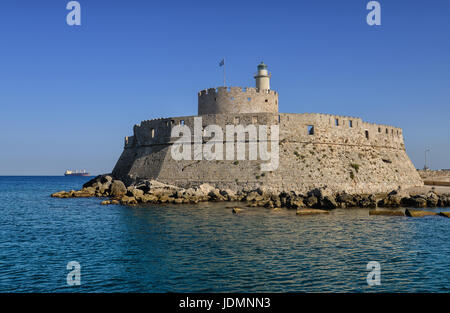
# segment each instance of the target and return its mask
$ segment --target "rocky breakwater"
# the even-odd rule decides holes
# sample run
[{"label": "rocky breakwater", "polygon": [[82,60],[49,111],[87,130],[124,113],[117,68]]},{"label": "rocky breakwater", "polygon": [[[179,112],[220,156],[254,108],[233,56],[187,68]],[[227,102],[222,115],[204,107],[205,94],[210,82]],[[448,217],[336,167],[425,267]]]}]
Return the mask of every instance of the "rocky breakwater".
[{"label": "rocky breakwater", "polygon": [[[112,204],[134,205],[141,204],[161,204],[169,203],[178,204],[194,204],[206,201],[236,201],[245,202],[247,207],[255,207],[301,209],[313,209],[330,210],[338,208],[350,208],[354,207],[369,208],[384,207],[388,208],[409,207],[419,208],[432,207],[445,207],[450,206],[450,194],[437,194],[432,191],[422,194],[411,194],[403,190],[396,190],[386,194],[375,194],[355,195],[334,192],[326,187],[312,190],[305,194],[301,194],[294,191],[277,193],[265,188],[251,189],[243,189],[236,192],[229,189],[219,189],[207,184],[202,184],[197,187],[186,189],[152,180],[144,180],[127,187],[122,181],[114,179],[111,175],[100,175],[84,184],[81,190],[59,191],[50,196],[60,198],[95,197],[108,197],[100,203],[107,205]],[[320,212],[318,211],[310,211],[309,213]],[[301,210],[299,215],[303,214]]]}]

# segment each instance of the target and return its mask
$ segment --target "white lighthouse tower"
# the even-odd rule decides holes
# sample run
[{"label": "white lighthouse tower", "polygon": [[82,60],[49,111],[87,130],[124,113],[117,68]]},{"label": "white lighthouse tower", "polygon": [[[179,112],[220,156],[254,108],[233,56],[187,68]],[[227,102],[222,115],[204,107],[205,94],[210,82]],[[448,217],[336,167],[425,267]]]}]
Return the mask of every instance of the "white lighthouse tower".
[{"label": "white lighthouse tower", "polygon": [[258,71],[257,73],[254,77],[256,81],[256,88],[259,90],[270,90],[270,82],[271,74],[269,74],[267,69],[267,65],[262,62],[257,66]]}]

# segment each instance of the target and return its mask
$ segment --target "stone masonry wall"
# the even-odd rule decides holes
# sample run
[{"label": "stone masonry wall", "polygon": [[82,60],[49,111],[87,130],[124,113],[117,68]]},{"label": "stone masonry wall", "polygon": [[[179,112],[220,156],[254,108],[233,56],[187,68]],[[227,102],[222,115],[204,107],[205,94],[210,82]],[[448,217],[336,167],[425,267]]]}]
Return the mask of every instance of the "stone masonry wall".
[{"label": "stone masonry wall", "polygon": [[211,114],[240,113],[255,113],[259,112],[268,113],[278,113],[278,92],[271,90],[259,90],[255,88],[248,88],[244,89],[240,87],[218,87],[200,91],[198,94],[198,115]]},{"label": "stone masonry wall", "polygon": [[[226,124],[241,124],[280,125],[280,140],[279,144],[280,162],[278,169],[272,172],[260,172],[260,164],[267,162],[262,160],[249,161],[247,155],[246,160],[232,161],[227,160],[209,161],[204,160],[176,161],[172,159],[170,151],[171,144],[178,138],[170,138],[171,126],[182,123],[193,129],[194,116],[190,116],[146,121],[134,127],[134,135],[126,138],[125,148],[113,171],[113,175],[129,184],[142,179],[155,179],[165,183],[187,187],[204,183],[209,183],[220,188],[229,188],[237,190],[243,187],[254,188],[263,186],[276,191],[291,191],[306,192],[314,188],[326,186],[337,192],[344,191],[351,193],[373,193],[386,192],[401,187],[421,186],[423,183],[405,151],[402,130],[391,126],[366,123],[359,118],[321,114],[287,114],[250,113],[246,114],[210,114],[201,116],[203,126],[214,124],[221,126],[225,130]],[[203,143],[209,139],[204,137]]]}]

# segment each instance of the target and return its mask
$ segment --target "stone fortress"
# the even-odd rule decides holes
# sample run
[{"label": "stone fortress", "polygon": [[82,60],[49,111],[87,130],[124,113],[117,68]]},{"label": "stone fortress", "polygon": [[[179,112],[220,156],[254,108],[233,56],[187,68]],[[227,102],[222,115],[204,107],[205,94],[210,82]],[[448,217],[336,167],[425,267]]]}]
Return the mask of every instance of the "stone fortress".
[{"label": "stone fortress", "polygon": [[[278,192],[289,191],[304,193],[317,188],[328,188],[335,193],[363,194],[388,192],[400,188],[404,189],[415,186],[422,186],[423,182],[405,151],[402,128],[365,122],[360,118],[354,117],[312,113],[293,114],[289,113],[279,113],[278,93],[270,89],[270,75],[265,64],[261,63],[255,76],[257,88],[225,87],[212,88],[198,92],[198,115],[202,117],[202,127],[214,124],[225,129],[225,125],[279,125],[279,165],[276,170],[269,172],[261,172],[260,167],[262,160],[226,160],[185,160],[177,161],[172,158],[170,149],[177,139],[171,137],[172,128],[178,124],[193,128],[195,116],[186,116],[146,120],[134,126],[133,135],[125,138],[124,150],[112,172],[113,176],[129,185],[134,184],[142,180],[153,180],[185,188],[198,186],[204,182],[222,189],[228,188],[234,191],[245,189],[264,188]],[[207,142],[209,138],[202,137],[202,145]],[[245,137],[245,143],[248,148],[249,137]]]}]

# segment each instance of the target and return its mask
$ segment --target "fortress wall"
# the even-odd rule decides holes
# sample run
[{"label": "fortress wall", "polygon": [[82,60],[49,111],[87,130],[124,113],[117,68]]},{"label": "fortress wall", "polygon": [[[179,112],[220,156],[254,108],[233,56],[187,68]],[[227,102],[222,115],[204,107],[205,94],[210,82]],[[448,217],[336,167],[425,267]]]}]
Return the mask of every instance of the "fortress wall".
[{"label": "fortress wall", "polygon": [[[260,124],[276,124],[279,120],[280,130],[280,164],[278,170],[271,172],[260,172],[261,160],[249,161],[247,155],[245,160],[234,161],[222,160],[213,161],[199,160],[190,160],[176,161],[172,159],[170,151],[171,143],[177,138],[170,138],[171,125],[183,122],[192,129],[195,116],[191,116],[145,121],[134,127],[135,145],[126,147],[114,170],[113,174],[128,183],[141,179],[156,179],[162,182],[187,187],[207,183],[223,188],[239,189],[243,187],[252,188],[262,186],[278,191],[294,190],[303,193],[315,188],[326,186],[336,191],[345,191],[351,193],[371,193],[386,192],[401,187],[419,186],[423,184],[417,172],[405,152],[401,129],[389,126],[366,123],[359,118],[319,114],[279,114],[254,113],[246,114],[202,115],[203,125],[216,124],[222,126],[225,130],[225,125],[237,123],[247,125],[256,122]],[[314,125],[314,134],[308,134],[308,125]],[[151,137],[152,128],[161,138]],[[339,121],[339,126],[335,125],[336,117]],[[365,134],[366,129],[369,133],[369,139]],[[170,122],[168,127],[166,121]]]},{"label": "fortress wall", "polygon": [[278,113],[278,93],[272,90],[259,90],[255,88],[227,87],[218,87],[200,91],[198,94],[198,115],[211,114],[240,113],[256,113],[260,112],[273,113]]},{"label": "fortress wall", "polygon": [[[395,148],[400,149],[404,148],[403,138],[401,129],[391,126],[372,124],[364,122],[359,118],[324,114],[280,114],[280,139],[302,142],[355,145],[364,146],[378,146]],[[312,134],[308,129],[313,127]]]}]

